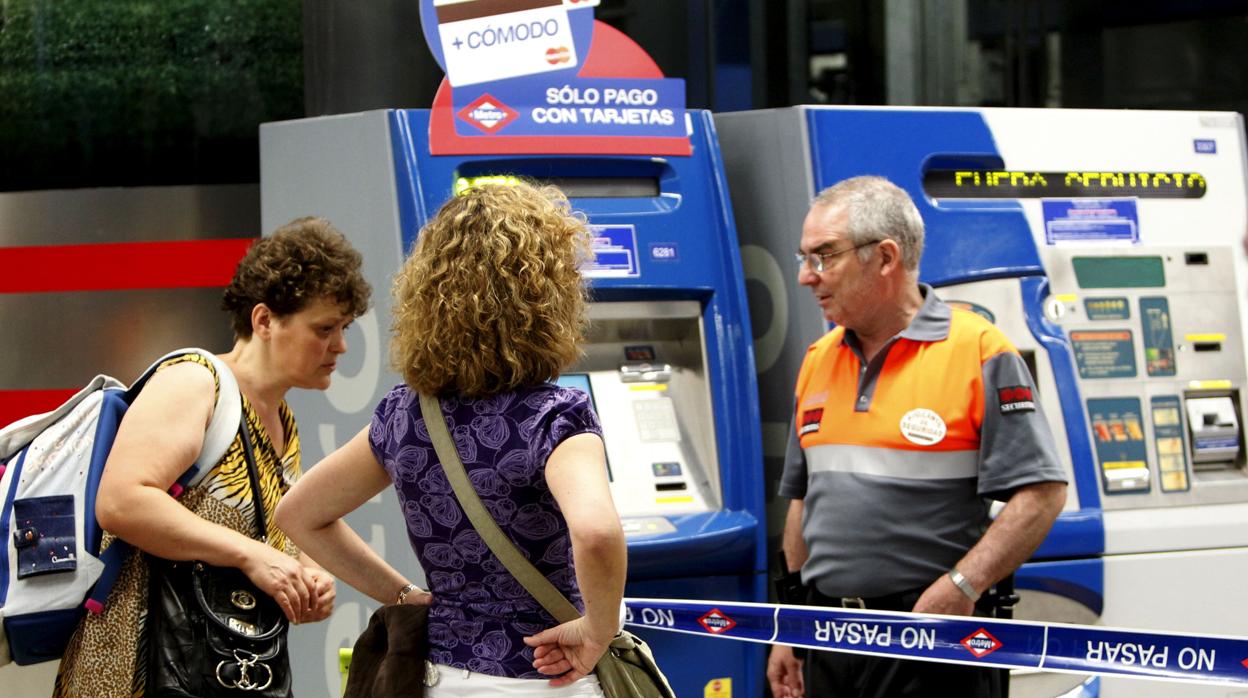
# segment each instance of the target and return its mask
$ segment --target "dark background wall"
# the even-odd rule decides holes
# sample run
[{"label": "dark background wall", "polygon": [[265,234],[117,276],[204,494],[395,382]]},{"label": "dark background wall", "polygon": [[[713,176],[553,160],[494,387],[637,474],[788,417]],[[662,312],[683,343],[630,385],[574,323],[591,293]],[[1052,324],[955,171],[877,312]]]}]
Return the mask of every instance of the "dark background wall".
[{"label": "dark background wall", "polygon": [[[258,178],[257,125],[266,121],[389,107],[428,106],[442,77],[423,43],[416,0],[6,0],[0,11],[0,191],[255,182]],[[808,103],[1151,108],[1248,111],[1248,4],[1241,0],[817,0],[603,0],[595,16],[625,32],[649,52],[667,75],[686,79],[689,106],[724,111]]]}]

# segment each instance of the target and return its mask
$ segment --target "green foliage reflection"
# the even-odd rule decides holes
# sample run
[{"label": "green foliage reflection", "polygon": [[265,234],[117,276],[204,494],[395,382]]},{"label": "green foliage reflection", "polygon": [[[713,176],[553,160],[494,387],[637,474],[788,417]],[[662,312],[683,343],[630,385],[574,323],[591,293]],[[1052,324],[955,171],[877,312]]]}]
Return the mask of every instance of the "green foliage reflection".
[{"label": "green foliage reflection", "polygon": [[0,0],[0,163],[0,190],[257,181],[258,177],[257,127],[261,122],[303,116],[301,2],[293,0]]}]

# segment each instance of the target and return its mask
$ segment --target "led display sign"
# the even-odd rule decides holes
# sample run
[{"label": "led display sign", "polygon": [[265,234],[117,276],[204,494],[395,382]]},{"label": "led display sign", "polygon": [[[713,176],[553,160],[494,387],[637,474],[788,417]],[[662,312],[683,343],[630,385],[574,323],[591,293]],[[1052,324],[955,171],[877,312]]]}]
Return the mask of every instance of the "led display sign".
[{"label": "led display sign", "polygon": [[1204,196],[1208,185],[1204,176],[1193,172],[1079,171],[1049,172],[975,169],[931,169],[924,174],[923,186],[927,195],[936,199],[1102,198],[1134,197],[1143,198],[1198,199]]}]

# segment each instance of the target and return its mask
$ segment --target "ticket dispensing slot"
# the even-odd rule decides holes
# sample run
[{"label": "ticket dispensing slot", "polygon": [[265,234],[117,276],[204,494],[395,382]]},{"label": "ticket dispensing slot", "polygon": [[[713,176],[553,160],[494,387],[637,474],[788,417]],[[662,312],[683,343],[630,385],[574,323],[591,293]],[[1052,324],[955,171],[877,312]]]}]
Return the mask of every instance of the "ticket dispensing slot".
[{"label": "ticket dispensing slot", "polygon": [[1192,451],[1192,461],[1196,471],[1227,470],[1235,468],[1240,454],[1240,427],[1236,402],[1232,395],[1188,394],[1185,399]]},{"label": "ticket dispensing slot", "polygon": [[629,537],[668,533],[674,530],[669,516],[712,511],[722,506],[701,321],[701,304],[696,301],[664,301],[660,302],[601,302],[591,305],[585,357],[559,380],[561,384],[580,387],[590,392],[601,421],[615,502]]}]

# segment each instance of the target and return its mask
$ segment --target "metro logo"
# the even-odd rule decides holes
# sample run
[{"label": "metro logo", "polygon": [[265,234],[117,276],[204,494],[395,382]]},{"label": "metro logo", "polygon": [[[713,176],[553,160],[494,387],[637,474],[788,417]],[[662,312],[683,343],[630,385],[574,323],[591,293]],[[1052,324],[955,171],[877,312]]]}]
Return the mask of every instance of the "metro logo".
[{"label": "metro logo", "polygon": [[1003,646],[1001,642],[999,641],[985,629],[981,628],[965,638],[960,643],[973,655],[978,659],[985,657]]},{"label": "metro logo", "polygon": [[545,53],[546,61],[552,65],[569,62],[572,56],[566,46],[548,48]]},{"label": "metro logo", "polygon": [[716,607],[711,610],[698,619],[699,624],[712,634],[722,634],[734,628],[737,624],[736,622],[721,612]]},{"label": "metro logo", "polygon": [[487,133],[495,133],[520,116],[517,112],[488,94],[484,94],[458,112],[459,118]]},{"label": "metro logo", "polygon": [[1010,386],[998,389],[1000,409],[1001,413],[1008,413],[1022,411],[1035,411],[1035,403],[1031,388],[1027,386]]}]

